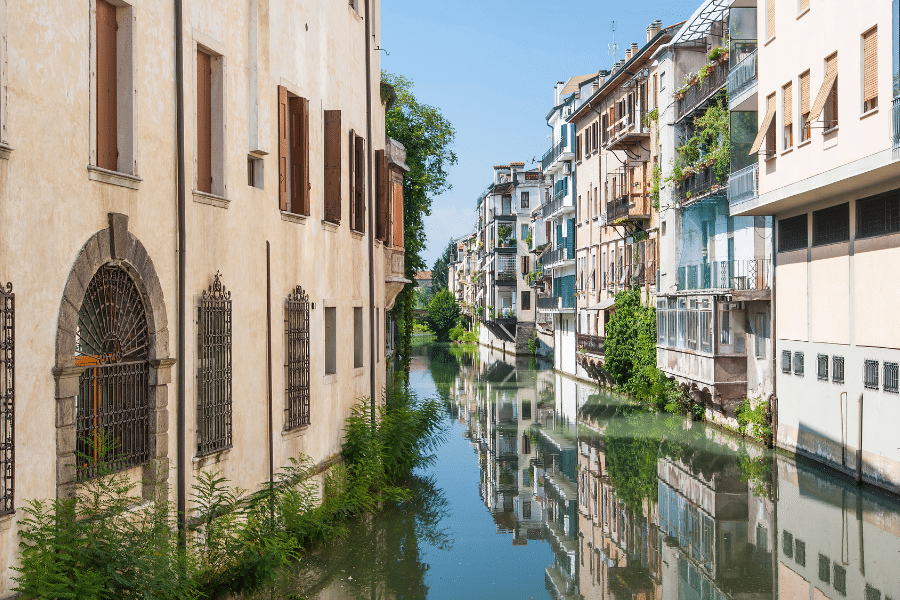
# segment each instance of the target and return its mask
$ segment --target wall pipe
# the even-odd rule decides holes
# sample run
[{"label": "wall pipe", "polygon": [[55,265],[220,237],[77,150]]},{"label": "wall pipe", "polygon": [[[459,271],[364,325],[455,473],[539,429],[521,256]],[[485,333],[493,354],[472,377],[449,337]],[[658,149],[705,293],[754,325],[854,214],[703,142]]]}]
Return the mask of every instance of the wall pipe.
[{"label": "wall pipe", "polygon": [[174,0],[175,50],[176,118],[177,186],[178,281],[177,302],[178,307],[177,340],[177,356],[179,363],[177,370],[177,429],[176,433],[177,459],[176,505],[179,545],[183,550],[186,545],[186,471],[185,462],[186,458],[185,437],[186,429],[185,416],[186,380],[185,367],[186,345],[185,334],[186,326],[186,215],[184,116],[183,46],[182,0]]},{"label": "wall pipe", "polygon": [[862,481],[862,471],[863,449],[863,394],[861,393],[859,397],[859,429],[858,440],[856,484],[860,485]]},{"label": "wall pipe", "polygon": [[369,208],[367,216],[368,225],[369,287],[370,363],[370,416],[373,430],[375,426],[376,411],[377,383],[375,368],[377,360],[375,317],[376,313],[375,300],[375,258],[374,254],[375,238],[375,223],[373,205],[373,145],[372,104],[371,41],[372,36],[371,27],[371,5],[370,0],[365,0],[365,34],[366,38],[365,47],[367,138],[369,142],[367,146],[367,204]]},{"label": "wall pipe", "polygon": [[[273,375],[272,338],[272,308],[270,243],[267,239],[266,244],[266,290],[267,308],[266,312],[267,330],[267,414],[268,420],[267,425],[269,472],[269,490],[271,494],[274,485],[273,408],[272,379]],[[274,505],[270,503],[270,510],[274,510]]]}]

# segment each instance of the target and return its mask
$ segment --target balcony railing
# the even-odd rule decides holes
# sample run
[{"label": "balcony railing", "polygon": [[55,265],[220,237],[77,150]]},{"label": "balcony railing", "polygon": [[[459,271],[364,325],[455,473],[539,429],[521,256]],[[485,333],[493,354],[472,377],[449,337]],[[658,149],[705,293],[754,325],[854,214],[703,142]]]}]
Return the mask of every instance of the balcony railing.
[{"label": "balcony railing", "polygon": [[730,175],[728,186],[728,201],[731,206],[754,199],[758,196],[759,170],[759,164],[755,162],[754,163]]},{"label": "balcony railing", "polygon": [[739,94],[755,85],[757,81],[757,50],[755,49],[733,67],[728,74],[728,93],[729,99],[733,99]]},{"label": "balcony railing", "polygon": [[546,267],[565,260],[574,260],[574,244],[551,250],[545,251],[540,260],[542,266]]},{"label": "balcony railing", "polygon": [[692,263],[679,267],[677,273],[677,282],[678,290],[694,290],[717,289],[744,290],[757,290],[770,289],[772,272],[770,259],[746,259],[741,260]]},{"label": "balcony railing", "polygon": [[542,216],[546,219],[563,209],[569,209],[574,210],[574,207],[571,203],[566,205],[565,199],[565,195],[558,197],[551,201],[546,203],[542,208]]},{"label": "balcony railing", "polygon": [[643,109],[626,115],[620,119],[608,130],[604,136],[603,144],[613,149],[622,144],[629,142],[638,142],[649,137],[650,133],[650,129],[645,123],[647,113]]},{"label": "balcony railing", "polygon": [[647,261],[647,262],[613,266],[600,274],[601,279],[600,284],[601,289],[622,289],[633,286],[656,285],[658,269],[655,260]]},{"label": "balcony railing", "polygon": [[537,306],[538,310],[555,310],[559,308],[559,298],[555,296],[546,296],[542,297],[537,297]]},{"label": "balcony railing", "polygon": [[495,281],[499,284],[516,284],[517,275],[514,269],[512,270],[504,270],[496,272],[495,277]]},{"label": "balcony railing", "polygon": [[725,189],[729,183],[727,178],[723,181],[719,181],[712,167],[704,167],[703,169],[679,182],[676,189],[676,196],[681,202],[691,200],[709,193],[721,191],[724,195]]},{"label": "balcony railing", "polygon": [[605,337],[582,334],[576,334],[576,341],[579,352],[582,350],[588,353],[604,356],[605,346]]},{"label": "balcony railing", "polygon": [[704,79],[703,83],[698,85],[691,85],[685,92],[683,97],[676,102],[676,120],[680,120],[715,93],[727,83],[728,75],[728,67],[726,63],[720,63],[713,66],[711,71]]},{"label": "balcony railing", "polygon": [[572,143],[570,139],[565,141],[561,139],[557,144],[550,148],[544,155],[541,162],[543,171],[546,171],[563,153],[572,153]]},{"label": "balcony railing", "polygon": [[900,97],[898,97],[893,99],[892,110],[892,121],[893,127],[892,131],[893,145],[893,159],[895,160],[900,159]]}]

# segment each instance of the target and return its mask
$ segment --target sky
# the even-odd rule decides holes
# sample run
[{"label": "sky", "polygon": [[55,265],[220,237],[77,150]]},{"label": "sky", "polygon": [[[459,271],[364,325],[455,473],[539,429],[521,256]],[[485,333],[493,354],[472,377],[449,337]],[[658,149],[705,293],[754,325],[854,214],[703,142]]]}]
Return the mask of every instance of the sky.
[{"label": "sky", "polygon": [[428,244],[423,256],[430,268],[452,239],[473,231],[476,199],[493,178],[492,165],[521,161],[529,169],[537,166],[550,144],[546,115],[553,107],[553,87],[558,81],[608,68],[616,61],[608,50],[615,36],[619,59],[632,42],[646,44],[646,27],[658,18],[665,27],[688,19],[702,0],[632,0],[624,2],[573,0],[561,3],[550,0],[521,0],[507,3],[494,0],[381,0],[382,69],[413,79],[413,92],[419,102],[437,107],[457,131],[453,148],[459,163],[448,170],[451,189],[433,200],[431,216],[425,220]]}]

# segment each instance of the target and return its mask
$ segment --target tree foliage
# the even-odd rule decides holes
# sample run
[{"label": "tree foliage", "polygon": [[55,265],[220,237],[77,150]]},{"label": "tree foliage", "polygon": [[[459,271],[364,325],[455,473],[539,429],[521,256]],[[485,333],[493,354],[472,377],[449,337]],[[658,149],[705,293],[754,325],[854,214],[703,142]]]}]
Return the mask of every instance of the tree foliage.
[{"label": "tree foliage", "polygon": [[430,329],[435,333],[438,341],[449,341],[449,331],[458,324],[460,313],[460,308],[458,303],[451,292],[445,289],[436,294],[428,306],[428,310],[426,321]]},{"label": "tree foliage", "polygon": [[432,287],[435,292],[439,291],[443,289],[448,289],[448,277],[449,265],[452,260],[453,252],[453,242],[451,241],[447,246],[441,256],[435,262],[432,268]]}]

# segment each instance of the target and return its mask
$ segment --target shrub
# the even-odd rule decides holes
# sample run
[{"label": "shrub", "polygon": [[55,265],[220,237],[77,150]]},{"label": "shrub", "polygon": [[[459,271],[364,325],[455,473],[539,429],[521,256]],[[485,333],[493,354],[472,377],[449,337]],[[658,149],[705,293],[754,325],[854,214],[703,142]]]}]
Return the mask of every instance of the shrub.
[{"label": "shrub", "polygon": [[463,327],[457,325],[449,330],[448,336],[451,341],[457,341],[464,335],[465,331]]},{"label": "shrub", "polygon": [[448,341],[449,331],[457,324],[460,314],[460,308],[458,303],[452,293],[448,290],[442,290],[436,294],[434,298],[429,304],[426,322],[431,330],[435,333],[438,341]]}]

